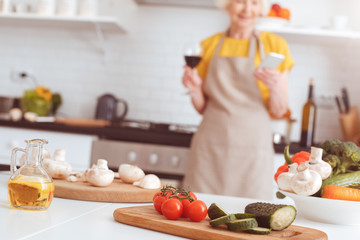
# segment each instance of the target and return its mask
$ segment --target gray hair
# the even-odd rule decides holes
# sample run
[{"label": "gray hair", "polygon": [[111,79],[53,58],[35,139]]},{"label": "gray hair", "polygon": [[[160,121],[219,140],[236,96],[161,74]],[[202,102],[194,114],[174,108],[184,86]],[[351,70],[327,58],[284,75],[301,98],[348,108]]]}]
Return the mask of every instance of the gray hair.
[{"label": "gray hair", "polygon": [[[262,4],[262,8],[261,12],[263,16],[266,16],[268,13],[270,9],[270,5],[269,0],[261,0]],[[232,0],[215,0],[215,4],[218,8],[225,9]]]}]

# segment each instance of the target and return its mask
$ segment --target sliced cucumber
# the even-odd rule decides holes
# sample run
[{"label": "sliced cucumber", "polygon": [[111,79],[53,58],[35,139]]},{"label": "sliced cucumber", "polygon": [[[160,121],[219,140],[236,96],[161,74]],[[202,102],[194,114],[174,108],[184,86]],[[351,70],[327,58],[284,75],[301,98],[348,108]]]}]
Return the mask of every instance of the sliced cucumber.
[{"label": "sliced cucumber", "polygon": [[262,202],[258,202],[249,204],[245,208],[245,213],[250,213],[256,215],[256,219],[260,227],[269,228],[273,230],[282,230],[290,226],[295,219],[297,213],[295,207],[288,205],[278,204],[274,204]]},{"label": "sliced cucumber", "polygon": [[240,232],[246,230],[258,227],[258,224],[255,218],[248,218],[244,219],[239,219],[231,221],[225,224],[228,226],[228,230],[236,232]]},{"label": "sliced cucumber", "polygon": [[230,214],[225,216],[224,216],[214,219],[209,222],[212,227],[216,227],[223,224],[227,223],[231,221],[236,220],[235,214]]},{"label": "sliced cucumber", "polygon": [[251,218],[255,218],[256,216],[255,214],[245,213],[236,213],[234,214],[237,219],[242,219]]},{"label": "sliced cucumber", "polygon": [[208,215],[211,220],[219,218],[230,214],[227,213],[222,209],[218,206],[217,205],[216,203],[213,203],[209,206],[208,211]]},{"label": "sliced cucumber", "polygon": [[268,228],[258,227],[254,227],[256,228],[252,228],[250,229],[244,230],[244,232],[254,234],[265,235],[270,233],[271,231],[272,230]]}]

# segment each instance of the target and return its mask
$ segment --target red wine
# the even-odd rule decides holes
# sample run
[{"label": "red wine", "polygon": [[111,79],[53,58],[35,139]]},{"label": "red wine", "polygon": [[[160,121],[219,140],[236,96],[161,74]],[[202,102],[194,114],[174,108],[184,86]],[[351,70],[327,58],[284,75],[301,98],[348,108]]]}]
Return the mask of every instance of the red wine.
[{"label": "red wine", "polygon": [[187,65],[192,68],[194,68],[198,65],[202,58],[199,56],[185,56],[185,60]]},{"label": "red wine", "polygon": [[310,80],[309,91],[308,99],[303,108],[302,118],[301,133],[300,145],[304,147],[309,147],[313,144],[314,138],[315,129],[316,115],[316,106],[314,102],[313,101],[313,80]]}]

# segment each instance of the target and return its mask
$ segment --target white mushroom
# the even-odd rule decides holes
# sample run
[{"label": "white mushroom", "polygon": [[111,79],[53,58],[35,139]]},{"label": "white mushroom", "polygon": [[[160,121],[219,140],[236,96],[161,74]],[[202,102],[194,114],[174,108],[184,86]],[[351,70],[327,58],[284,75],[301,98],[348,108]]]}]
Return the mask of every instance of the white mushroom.
[{"label": "white mushroom", "polygon": [[70,182],[77,182],[78,180],[79,179],[75,176],[73,175],[69,175],[71,176],[68,176],[66,180]]},{"label": "white mushroom", "polygon": [[279,175],[277,181],[278,186],[280,190],[291,192],[293,192],[293,191],[290,185],[291,180],[293,176],[297,173],[297,169],[298,165],[297,163],[293,163],[288,166],[289,170],[288,172],[284,172]]},{"label": "white mushroom", "polygon": [[310,169],[315,171],[318,172],[323,180],[329,177],[332,171],[332,168],[330,164],[322,160],[322,156],[323,150],[322,148],[311,147],[311,154],[309,162],[309,167]]},{"label": "white mushroom", "polygon": [[33,112],[26,112],[24,115],[24,119],[30,122],[36,122],[36,120],[38,116],[39,115]]},{"label": "white mushroom", "polygon": [[149,175],[145,175],[143,179],[139,181],[133,183],[133,185],[141,187],[147,189],[157,189],[161,187],[161,183],[159,178],[156,175],[152,174],[147,174]]},{"label": "white mushroom", "polygon": [[314,194],[320,190],[322,184],[322,180],[320,174],[315,171],[311,170],[310,171],[308,164],[305,162],[300,164],[297,168],[297,173],[293,176],[291,180],[290,185],[292,189],[296,194],[301,195],[309,196]]},{"label": "white mushroom", "polygon": [[71,164],[65,161],[65,157],[66,151],[63,149],[57,149],[54,153],[54,154],[53,158],[45,158],[42,165],[47,172],[52,178],[65,179],[71,174],[72,169]]},{"label": "white mushroom", "polygon": [[9,111],[10,119],[13,121],[20,121],[22,118],[23,114],[21,110],[22,109],[17,108],[13,108]]},{"label": "white mushroom", "polygon": [[113,171],[108,169],[107,162],[107,160],[102,159],[98,159],[97,161],[97,165],[92,167],[92,168],[87,170],[86,174],[86,178],[88,182],[92,185],[100,187],[105,187],[109,185],[113,182],[114,178],[114,173]]},{"label": "white mushroom", "polygon": [[137,181],[140,181],[145,175],[144,171],[140,168],[134,165],[126,164],[120,164],[118,172],[119,172],[119,176],[122,181],[126,183],[130,183],[132,184]]}]

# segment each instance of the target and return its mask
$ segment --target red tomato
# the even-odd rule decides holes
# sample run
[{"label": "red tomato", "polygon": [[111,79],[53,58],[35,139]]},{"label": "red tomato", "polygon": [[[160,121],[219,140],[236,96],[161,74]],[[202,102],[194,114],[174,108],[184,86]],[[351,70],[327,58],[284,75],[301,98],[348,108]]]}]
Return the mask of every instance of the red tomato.
[{"label": "red tomato", "polygon": [[[187,218],[188,216],[188,207],[190,203],[191,203],[189,199],[182,199],[181,202],[183,206],[183,212],[182,216],[183,218]],[[191,197],[194,201],[197,200],[197,198],[193,192],[189,192],[190,197]],[[185,197],[184,195],[180,194],[181,197]]]},{"label": "red tomato", "polygon": [[281,6],[278,4],[272,4],[272,5],[271,9],[275,11],[276,14],[277,12],[277,15],[280,11],[281,10]]},{"label": "red tomato", "polygon": [[178,198],[169,198],[171,199],[167,199],[162,205],[161,210],[163,214],[167,219],[171,220],[175,220],[179,218],[182,215],[183,211],[183,206]]},{"label": "red tomato", "polygon": [[203,220],[207,215],[207,207],[205,203],[203,201],[199,200],[196,200],[189,204],[189,205],[187,209],[188,213],[188,217],[191,218],[189,219],[195,222],[199,222]]},{"label": "red tomato", "polygon": [[154,207],[158,213],[159,212],[161,215],[162,213],[162,209],[161,211],[162,205],[165,201],[166,201],[168,197],[166,196],[162,196],[160,195],[156,197],[153,202]]}]

